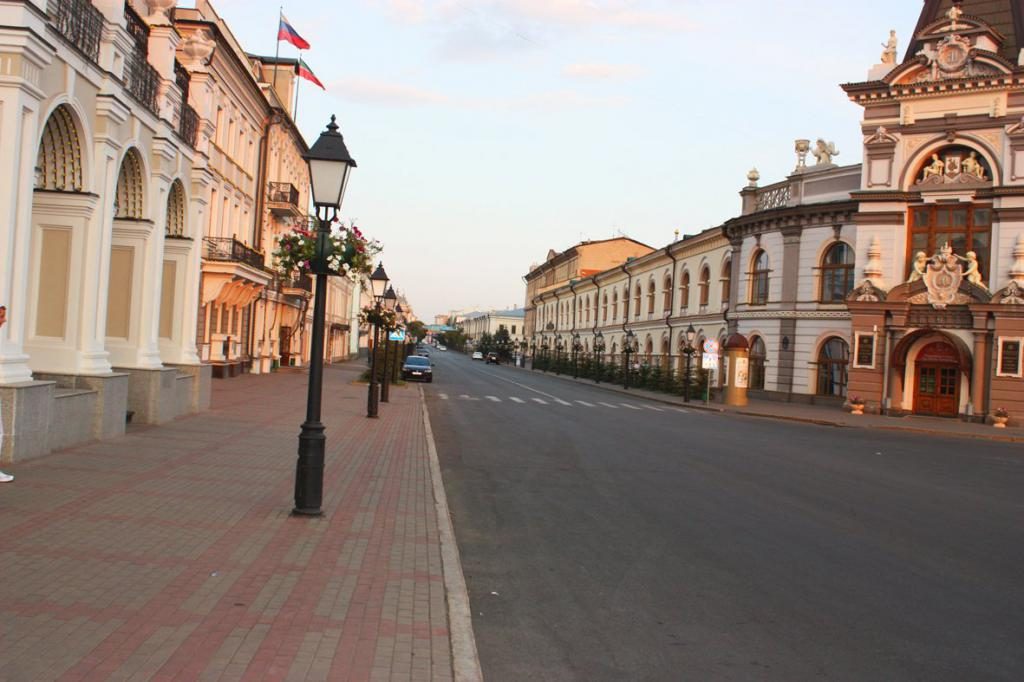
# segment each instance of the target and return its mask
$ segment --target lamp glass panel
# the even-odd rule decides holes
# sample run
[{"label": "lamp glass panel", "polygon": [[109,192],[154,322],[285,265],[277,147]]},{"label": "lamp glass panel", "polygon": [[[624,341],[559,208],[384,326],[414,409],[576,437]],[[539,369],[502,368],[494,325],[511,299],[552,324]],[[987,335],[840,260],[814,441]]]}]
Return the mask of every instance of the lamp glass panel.
[{"label": "lamp glass panel", "polygon": [[314,203],[320,205],[339,206],[349,169],[349,165],[345,162],[316,159],[309,159],[311,185]]}]

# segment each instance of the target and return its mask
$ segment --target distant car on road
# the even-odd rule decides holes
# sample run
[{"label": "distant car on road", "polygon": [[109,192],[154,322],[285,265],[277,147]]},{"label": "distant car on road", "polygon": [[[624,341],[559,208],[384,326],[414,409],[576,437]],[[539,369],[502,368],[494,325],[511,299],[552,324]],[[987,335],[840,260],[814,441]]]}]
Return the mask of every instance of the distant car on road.
[{"label": "distant car on road", "polygon": [[424,357],[429,357],[430,353],[428,349],[426,348],[421,347],[416,350],[416,355]]},{"label": "distant car on road", "polygon": [[428,358],[420,356],[409,356],[406,360],[402,367],[402,379],[409,381],[417,380],[432,383],[432,365]]},{"label": "distant car on road", "polygon": [[493,352],[488,352],[485,359],[485,364],[499,364],[499,359],[497,353]]},{"label": "distant car on road", "polygon": [[480,351],[476,351],[471,355],[472,360],[483,360],[484,358],[483,353]]},{"label": "distant car on road", "polygon": [[437,350],[441,351],[445,351],[447,350],[446,346],[442,345],[438,345],[437,348]]}]

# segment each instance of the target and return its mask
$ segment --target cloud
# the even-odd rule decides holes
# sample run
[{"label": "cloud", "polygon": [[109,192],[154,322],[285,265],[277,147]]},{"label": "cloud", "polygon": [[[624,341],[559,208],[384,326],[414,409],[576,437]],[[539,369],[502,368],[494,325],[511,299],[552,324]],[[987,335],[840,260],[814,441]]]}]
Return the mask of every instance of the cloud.
[{"label": "cloud", "polygon": [[452,104],[452,99],[440,92],[392,82],[379,81],[363,78],[352,78],[333,82],[328,85],[328,91],[340,91],[348,98],[355,101],[394,107],[406,107],[428,105],[439,105]]},{"label": "cloud", "polygon": [[574,27],[605,26],[663,31],[686,31],[696,29],[696,23],[677,10],[637,9],[634,3],[622,0],[508,0],[490,0],[487,4],[499,12],[525,19]]},{"label": "cloud", "polygon": [[617,96],[611,97],[593,96],[570,88],[540,92],[514,97],[486,97],[452,96],[440,91],[396,82],[367,79],[343,79],[328,84],[328,91],[340,93],[347,101],[393,108],[410,108],[428,106],[445,107],[454,109],[484,111],[516,111],[553,112],[580,109],[591,109],[621,106],[628,100]]},{"label": "cloud", "polygon": [[627,80],[635,78],[642,74],[642,69],[633,65],[624,65],[593,63],[576,63],[565,66],[563,70],[564,75],[571,78],[587,80]]}]

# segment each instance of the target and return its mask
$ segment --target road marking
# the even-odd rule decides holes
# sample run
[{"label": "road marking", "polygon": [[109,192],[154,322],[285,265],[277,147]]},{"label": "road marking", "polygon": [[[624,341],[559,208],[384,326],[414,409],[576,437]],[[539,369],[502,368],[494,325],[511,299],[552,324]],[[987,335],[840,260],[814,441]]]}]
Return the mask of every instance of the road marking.
[{"label": "road marking", "polygon": [[486,399],[491,401],[494,402],[498,403],[502,402],[500,398],[493,396],[486,396]]},{"label": "road marking", "polygon": [[540,398],[533,398],[532,400],[537,403],[544,405],[545,405],[549,404],[544,400]]},{"label": "road marking", "polygon": [[517,397],[509,397],[509,400],[519,404],[523,404],[526,402],[525,401]]},{"label": "road marking", "polygon": [[595,407],[595,405],[591,403],[585,401],[579,400],[574,401],[586,407]]},{"label": "road marking", "polygon": [[440,393],[438,394],[437,394],[439,399],[444,400],[448,400],[449,396],[445,393]]},{"label": "road marking", "polygon": [[533,392],[553,400],[557,399],[556,397],[548,393],[535,389],[531,387],[495,374],[488,373],[489,377],[495,378],[515,385],[526,390]]},{"label": "road marking", "polygon": [[676,408],[676,411],[680,413],[686,414],[690,414],[692,412],[691,411],[686,409],[680,408]]},{"label": "road marking", "polygon": [[461,399],[469,401],[479,401],[480,399],[475,397],[471,397],[471,396],[467,394],[463,394],[459,396]]},{"label": "road marking", "polygon": [[606,407],[613,409],[618,409],[618,406],[605,402],[601,402],[600,404]]},{"label": "road marking", "polygon": [[560,404],[563,405],[568,406],[572,406],[572,403],[561,399],[556,398],[555,401]]},{"label": "road marking", "polygon": [[658,412],[662,412],[664,411],[660,408],[654,406],[648,405],[644,405],[645,408],[654,411]]},{"label": "road marking", "polygon": [[624,403],[620,403],[620,405],[629,409],[639,411],[642,409],[641,408],[631,404]]}]

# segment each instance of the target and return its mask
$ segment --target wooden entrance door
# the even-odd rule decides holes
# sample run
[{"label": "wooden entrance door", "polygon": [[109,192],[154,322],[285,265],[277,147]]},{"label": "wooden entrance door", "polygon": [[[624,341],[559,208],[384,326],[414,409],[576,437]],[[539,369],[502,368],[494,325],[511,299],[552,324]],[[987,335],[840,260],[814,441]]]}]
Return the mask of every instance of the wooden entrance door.
[{"label": "wooden entrance door", "polygon": [[279,333],[279,346],[280,364],[285,367],[290,366],[292,335],[292,331],[291,327],[281,325]]},{"label": "wooden entrance door", "polygon": [[914,412],[920,414],[942,416],[957,416],[959,412],[959,397],[960,375],[959,359],[954,348],[947,343],[937,342],[925,347],[918,356],[916,363],[916,382]]}]

